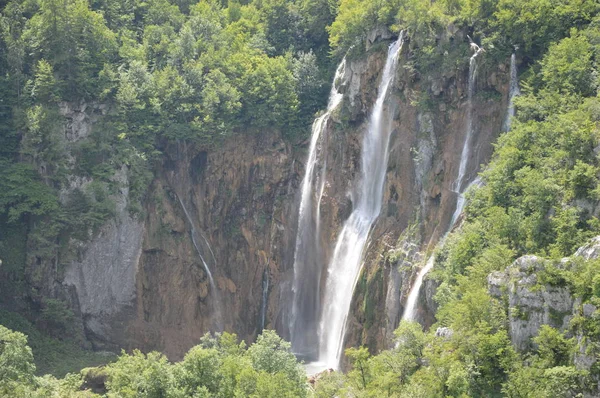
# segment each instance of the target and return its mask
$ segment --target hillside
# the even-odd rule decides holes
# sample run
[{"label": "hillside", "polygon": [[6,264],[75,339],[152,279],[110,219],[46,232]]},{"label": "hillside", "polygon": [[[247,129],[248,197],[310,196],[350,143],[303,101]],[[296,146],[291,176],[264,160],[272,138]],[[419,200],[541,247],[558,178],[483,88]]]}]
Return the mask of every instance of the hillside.
[{"label": "hillside", "polygon": [[600,5],[594,0],[485,1],[273,0],[222,1],[162,0],[31,0],[0,2],[0,326],[0,396],[197,396],[592,397],[600,394],[600,264],[597,259],[600,230],[600,128]]}]

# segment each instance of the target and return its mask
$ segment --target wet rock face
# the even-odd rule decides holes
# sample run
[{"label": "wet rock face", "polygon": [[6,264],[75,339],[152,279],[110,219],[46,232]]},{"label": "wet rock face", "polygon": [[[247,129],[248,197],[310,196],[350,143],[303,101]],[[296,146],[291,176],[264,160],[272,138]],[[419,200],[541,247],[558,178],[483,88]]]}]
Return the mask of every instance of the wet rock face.
[{"label": "wet rock face", "polygon": [[[166,148],[168,158],[151,187],[149,196],[154,199],[147,204],[146,230],[137,274],[136,315],[129,323],[129,333],[137,341],[142,341],[148,349],[160,349],[173,358],[179,358],[208,331],[225,330],[237,333],[242,338],[252,340],[260,331],[264,274],[268,275],[270,283],[267,294],[266,327],[273,328],[279,317],[281,299],[273,287],[285,283],[285,266],[289,263],[290,239],[294,232],[290,216],[295,205],[295,190],[299,177],[294,164],[290,146],[276,133],[244,138],[243,146],[238,140],[231,140],[219,149],[208,152],[182,145]],[[183,202],[197,231],[198,249],[193,246],[189,222],[182,207]],[[211,286],[203,262],[204,258],[214,278],[215,286]]]},{"label": "wet rock face", "polygon": [[[461,155],[467,129],[468,97],[468,63],[461,69],[415,75],[410,72],[410,45],[406,45],[401,54],[393,89],[386,103],[386,111],[393,119],[393,132],[390,141],[388,167],[384,189],[383,206],[379,217],[372,229],[370,241],[365,249],[364,264],[352,305],[345,346],[368,345],[373,352],[388,346],[391,333],[402,315],[405,302],[418,270],[427,259],[426,252],[434,247],[448,229],[457,202],[457,194],[453,192],[452,185],[458,174]],[[500,66],[495,70],[479,69],[472,111],[473,127],[470,155],[466,166],[465,181],[470,182],[474,178],[481,164],[486,164],[492,152],[492,145],[501,130],[508,102],[509,68]],[[364,58],[350,61],[348,69],[351,74],[348,80],[341,121],[347,120],[346,124],[337,126],[343,134],[334,129],[329,133],[334,145],[349,149],[365,131],[380,77],[379,72],[385,59],[385,46],[374,46]],[[418,299],[417,319],[426,326],[433,324],[436,305],[433,299],[437,286],[426,277]],[[344,163],[327,162],[338,170],[344,170],[346,180],[352,177],[347,170],[354,170],[359,154],[347,151]],[[389,262],[389,254],[406,246],[409,242],[418,254],[393,262]],[[329,202],[342,203],[339,199],[334,201],[347,187],[341,183],[332,183],[327,197]],[[378,269],[383,269],[384,290],[370,288],[378,277]],[[415,101],[417,92],[429,99],[426,104]],[[367,309],[375,308],[374,321],[365,323],[369,316]],[[499,94],[485,98],[478,92],[493,92]],[[335,239],[337,231],[332,229],[330,240]],[[453,31],[452,35],[461,35],[459,31]]]},{"label": "wet rock face", "polygon": [[[115,199],[124,203],[116,218],[102,227],[98,236],[81,248],[79,258],[69,266],[62,285],[68,290],[85,323],[88,334],[98,348],[120,347],[163,350],[173,359],[180,357],[208,330],[222,329],[235,332],[242,338],[254,339],[262,322],[263,276],[269,276],[265,323],[286,338],[297,215],[297,191],[303,175],[308,143],[287,144],[276,131],[256,135],[242,134],[227,140],[220,148],[200,148],[180,143],[166,146],[145,200],[145,216],[139,220],[126,213],[126,189]],[[384,112],[392,118],[392,131],[382,210],[364,251],[364,265],[348,319],[347,346],[366,344],[374,350],[385,348],[401,316],[403,306],[425,251],[433,247],[448,228],[458,196],[450,189],[457,175],[466,128],[467,100],[467,67],[437,75],[415,77],[409,70],[409,46],[403,52]],[[340,228],[355,204],[352,184],[360,170],[361,143],[375,99],[386,54],[386,45],[373,45],[365,56],[349,61],[340,91],[345,94],[341,109],[329,120],[322,145],[326,154],[327,176],[321,203],[321,226],[322,262],[328,263]],[[501,92],[503,98],[477,100],[473,107],[474,123],[473,148],[466,175],[474,176],[480,164],[486,164],[505,115],[508,72],[500,68],[492,74],[482,70],[477,89]],[[68,135],[75,140],[87,136],[96,117],[89,117],[90,109],[65,106],[63,112],[72,116]],[[435,283],[426,279],[419,303],[420,320],[428,326],[433,322]],[[211,287],[204,265],[191,239],[191,226],[180,203],[184,204],[197,231],[200,249],[215,279],[215,288]],[[370,45],[389,38],[389,32],[378,31],[369,36]],[[390,259],[389,252],[400,247],[409,253],[401,259]],[[426,106],[415,101],[415,93],[426,93],[431,99]],[[102,115],[107,110],[93,108],[94,114]],[[89,183],[74,180],[74,186]],[[320,277],[324,287],[326,272]]]}]

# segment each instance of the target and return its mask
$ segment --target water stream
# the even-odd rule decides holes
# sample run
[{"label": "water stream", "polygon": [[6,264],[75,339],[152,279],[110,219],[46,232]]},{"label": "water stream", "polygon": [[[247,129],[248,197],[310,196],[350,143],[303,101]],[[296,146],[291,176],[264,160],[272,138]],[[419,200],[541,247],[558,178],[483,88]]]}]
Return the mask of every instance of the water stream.
[{"label": "water stream", "polygon": [[[438,244],[442,245],[447,235],[454,227],[466,204],[465,193],[472,185],[480,183],[479,177],[475,178],[463,191],[461,189],[463,185],[470,156],[471,140],[473,133],[473,96],[475,92],[475,88],[477,68],[476,57],[484,50],[476,45],[476,50],[470,59],[469,66],[468,85],[467,124],[466,133],[461,155],[458,174],[452,185],[452,191],[457,194],[457,199],[455,208],[448,228]],[[415,320],[418,298],[423,282],[424,276],[433,268],[435,261],[433,253],[428,259],[424,267],[420,270],[414,283],[409,293],[402,318],[404,320]]]},{"label": "water stream", "polygon": [[324,299],[319,326],[319,365],[330,368],[338,368],[342,352],[348,314],[354,289],[361,269],[363,253],[371,227],[379,215],[382,205],[383,191],[388,158],[388,145],[391,132],[392,116],[383,105],[396,72],[396,68],[403,41],[402,32],[399,39],[390,45],[380,84],[378,90],[378,96],[369,119],[367,130],[363,136],[361,159],[361,173],[354,186],[353,199],[353,211],[344,224],[337,240],[331,261],[328,267]]},{"label": "water stream", "polygon": [[[195,226],[195,224],[183,201],[179,195],[176,195],[183,210],[187,220],[190,225],[190,234],[193,245],[202,263],[208,278],[210,287],[210,293],[213,297],[214,321],[215,321],[217,330],[222,330],[223,326],[222,317],[221,306],[216,285],[210,268],[202,253],[202,251],[198,242],[197,237],[198,232]],[[207,239],[200,232],[200,235],[204,241],[216,264],[216,259]]]},{"label": "water stream", "polygon": [[516,53],[513,52],[511,56],[510,65],[510,73],[509,96],[509,103],[505,120],[504,125],[504,131],[509,131],[511,127],[512,120],[515,114],[514,102],[514,98],[519,95],[520,95],[520,91],[518,79],[518,74],[516,62]]},{"label": "water stream", "polygon": [[[402,318],[404,320],[415,320],[418,298],[423,282],[424,277],[433,267],[435,263],[435,256],[433,253],[428,259],[424,267],[419,272],[407,299],[404,312]],[[464,193],[459,194],[455,211],[452,217],[449,228],[440,240],[438,245],[443,245],[448,234],[452,231],[458,220],[458,218],[463,211],[466,204],[466,193],[474,186],[480,186],[481,182],[480,178],[477,177],[465,188]]]},{"label": "water stream", "polygon": [[261,321],[260,326],[260,331],[264,330],[266,322],[266,317],[268,302],[269,280],[269,273],[267,268],[264,272],[263,276],[262,285],[261,309],[260,318]]},{"label": "water stream", "polygon": [[308,158],[306,164],[305,173],[301,185],[301,194],[294,257],[294,275],[292,285],[292,296],[291,315],[289,325],[290,337],[293,351],[306,359],[312,359],[316,356],[318,319],[320,308],[320,284],[322,269],[322,264],[319,247],[320,219],[320,205],[325,186],[326,172],[326,165],[323,146],[324,140],[323,133],[332,114],[340,104],[343,96],[338,90],[342,78],[345,72],[346,61],[344,57],[336,71],[329,98],[327,111],[313,122]]},{"label": "water stream", "polygon": [[473,96],[475,91],[475,87],[477,68],[477,64],[476,59],[482,50],[482,48],[478,48],[476,52],[471,56],[469,64],[468,87],[467,125],[466,134],[461,155],[458,175],[453,184],[453,191],[459,194],[465,191],[461,190],[463,184],[470,155],[471,144],[471,140],[473,133]]}]

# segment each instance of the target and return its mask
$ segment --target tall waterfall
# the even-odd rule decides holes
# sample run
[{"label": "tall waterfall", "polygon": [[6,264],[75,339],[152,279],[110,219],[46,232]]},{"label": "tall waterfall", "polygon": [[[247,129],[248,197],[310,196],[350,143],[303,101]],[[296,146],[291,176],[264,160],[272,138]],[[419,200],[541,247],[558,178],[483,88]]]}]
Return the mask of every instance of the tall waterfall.
[{"label": "tall waterfall", "polygon": [[314,355],[317,344],[317,321],[320,308],[320,284],[322,269],[319,248],[320,216],[320,204],[325,186],[326,166],[322,145],[322,135],[333,112],[341,102],[343,96],[338,90],[338,85],[345,72],[346,61],[344,57],[336,71],[329,98],[327,111],[315,120],[312,127],[312,133],[305,173],[302,181],[296,241],[294,256],[294,277],[292,287],[292,307],[289,325],[292,347],[295,352],[304,356]]},{"label": "tall waterfall", "polygon": [[[190,232],[192,243],[202,263],[208,278],[211,291],[210,293],[213,297],[213,306],[215,314],[215,326],[218,330],[223,328],[222,321],[222,315],[221,306],[215,282],[209,266],[203,255],[199,244],[197,238],[198,233],[196,229],[195,224],[183,201],[179,195],[177,195],[179,202],[190,225]],[[206,244],[206,246],[211,254],[214,261],[216,262],[216,259],[207,239],[200,232],[200,235]]]},{"label": "tall waterfall", "polygon": [[520,91],[518,79],[518,73],[516,63],[516,53],[513,52],[511,56],[510,67],[510,74],[509,97],[509,104],[507,110],[506,118],[504,124],[504,131],[509,131],[512,123],[512,119],[515,115],[514,102],[514,98],[519,95],[520,95]]},{"label": "tall waterfall", "polygon": [[[440,241],[442,245],[448,233],[452,230],[464,208],[466,203],[465,194],[470,187],[475,184],[479,184],[480,181],[478,177],[473,181],[462,191],[461,188],[463,184],[470,155],[471,139],[473,132],[473,96],[475,92],[475,87],[477,67],[476,58],[483,49],[475,45],[476,51],[470,58],[469,67],[468,84],[467,125],[465,138],[461,155],[458,174],[452,186],[452,190],[457,194],[457,202],[448,229]],[[414,320],[416,315],[417,301],[424,277],[434,267],[435,258],[433,253],[428,259],[424,267],[420,270],[408,296],[402,320]]]},{"label": "tall waterfall", "polygon": [[328,267],[326,287],[319,328],[319,362],[327,367],[338,368],[343,346],[347,318],[353,293],[361,267],[362,256],[372,224],[379,215],[382,205],[384,183],[388,158],[388,147],[391,130],[392,115],[385,112],[384,103],[395,74],[398,58],[403,44],[403,33],[399,39],[390,46],[378,91],[378,95],[368,123],[368,128],[363,138],[361,161],[361,174],[359,180],[355,182],[355,190],[353,194],[354,210],[344,224],[336,243],[332,259]]}]

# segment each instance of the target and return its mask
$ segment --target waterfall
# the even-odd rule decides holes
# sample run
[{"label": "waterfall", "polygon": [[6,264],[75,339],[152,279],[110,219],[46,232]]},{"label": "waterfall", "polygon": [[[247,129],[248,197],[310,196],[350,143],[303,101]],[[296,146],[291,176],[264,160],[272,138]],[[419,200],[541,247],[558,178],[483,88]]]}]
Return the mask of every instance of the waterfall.
[{"label": "waterfall", "polygon": [[511,126],[512,120],[515,114],[514,103],[514,98],[519,95],[520,95],[520,91],[518,79],[518,73],[516,63],[516,53],[513,52],[511,56],[510,65],[510,73],[509,96],[509,103],[505,120],[504,125],[504,131],[509,131]]},{"label": "waterfall", "polygon": [[[319,256],[320,210],[320,205],[325,186],[325,179],[326,165],[322,145],[322,135],[332,114],[341,102],[343,96],[338,90],[340,82],[345,72],[346,61],[344,57],[337,69],[330,93],[327,111],[313,122],[308,158],[306,164],[305,172],[301,185],[301,194],[294,257],[294,273],[292,287],[292,305],[289,326],[291,340],[293,351],[303,356],[314,355],[317,344],[317,320],[320,308],[320,285],[322,266]],[[315,198],[317,203],[315,212],[314,206]]]},{"label": "waterfall", "polygon": [[461,155],[458,175],[453,185],[453,191],[459,194],[462,192],[461,189],[465,175],[470,153],[471,138],[473,133],[473,121],[472,119],[473,107],[472,103],[475,90],[475,84],[477,68],[476,58],[482,50],[482,48],[478,48],[476,52],[471,57],[469,63],[468,88],[468,98],[467,121],[467,125],[466,134]]},{"label": "waterfall", "polygon": [[264,272],[263,276],[262,285],[262,294],[261,311],[260,316],[261,314],[261,325],[260,327],[261,331],[264,330],[266,322],[266,316],[268,301],[269,279],[268,267]]},{"label": "waterfall", "polygon": [[[469,65],[468,84],[467,125],[465,138],[461,155],[458,174],[452,186],[452,190],[457,194],[457,202],[448,229],[438,244],[442,245],[446,237],[455,225],[466,204],[465,194],[471,186],[480,184],[479,177],[472,181],[463,191],[461,188],[463,184],[470,155],[471,138],[473,134],[473,96],[475,92],[475,87],[477,67],[476,57],[484,50],[472,42],[471,47],[475,48],[475,52],[470,58]],[[435,258],[433,253],[428,259],[424,267],[420,270],[414,283],[409,293],[402,319],[405,320],[415,320],[417,305],[417,301],[423,281],[424,277],[434,266]]]},{"label": "waterfall", "polygon": [[466,204],[466,198],[465,196],[467,191],[473,186],[481,186],[481,181],[478,175],[467,187],[464,191],[458,195],[457,202],[455,210],[451,219],[450,226],[446,234],[453,229],[455,225],[458,220],[458,218],[462,213]]},{"label": "waterfall", "polygon": [[397,61],[403,44],[403,36],[401,32],[399,39],[390,46],[378,91],[378,96],[368,122],[368,127],[363,138],[362,146],[360,179],[355,184],[353,211],[344,224],[337,240],[331,261],[328,268],[324,299],[319,328],[319,363],[330,368],[338,368],[343,346],[347,318],[355,285],[361,268],[363,251],[372,225],[379,215],[382,206],[384,182],[387,166],[389,141],[391,130],[391,115],[384,113],[384,103],[396,71]]},{"label": "waterfall", "polygon": [[[404,313],[402,319],[405,320],[415,320],[417,305],[417,301],[423,281],[425,275],[433,268],[435,261],[435,256],[433,253],[428,259],[424,267],[419,272],[407,299]],[[465,196],[472,186],[481,186],[481,181],[479,177],[476,177],[467,187],[463,193],[459,194],[457,200],[457,204],[448,229],[441,239],[438,245],[443,245],[447,236],[452,230],[456,224],[460,215],[464,209],[466,202],[466,198]]]},{"label": "waterfall", "polygon": [[215,285],[213,277],[209,267],[203,256],[196,239],[196,229],[193,220],[183,202],[179,196],[177,196],[186,217],[190,225],[191,236],[192,242],[200,258],[208,277],[211,288],[215,289]]},{"label": "waterfall", "polygon": [[435,258],[433,253],[428,259],[425,265],[419,272],[412,288],[407,299],[402,319],[405,320],[414,320],[416,312],[417,301],[422,284],[424,276],[433,268]]},{"label": "waterfall", "polygon": [[[195,224],[183,201],[179,195],[176,195],[187,219],[190,225],[190,232],[192,243],[202,263],[208,278],[211,290],[211,294],[213,295],[214,309],[216,317],[217,328],[222,330],[222,316],[218,294],[214,279],[210,268],[203,255],[197,240],[197,231],[195,227]],[[208,249],[216,263],[216,259],[207,239],[200,233],[201,236],[205,242]]]}]

